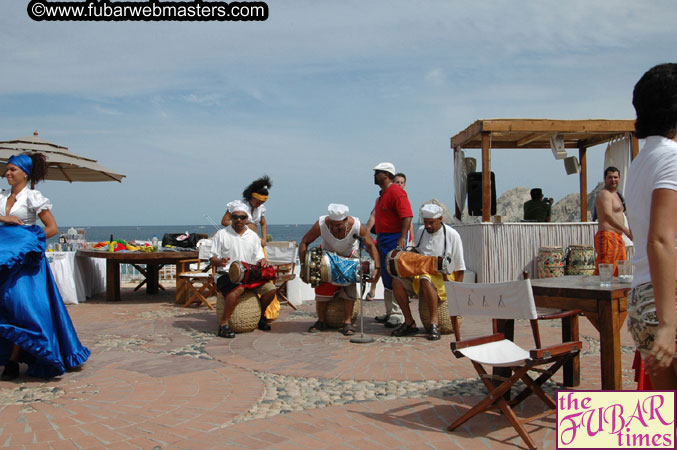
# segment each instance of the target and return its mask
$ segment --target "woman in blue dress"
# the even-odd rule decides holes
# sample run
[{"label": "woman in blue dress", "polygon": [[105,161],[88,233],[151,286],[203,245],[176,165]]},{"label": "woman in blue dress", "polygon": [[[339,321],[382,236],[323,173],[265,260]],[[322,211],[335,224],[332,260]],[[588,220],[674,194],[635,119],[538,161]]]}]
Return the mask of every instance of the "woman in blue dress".
[{"label": "woman in blue dress", "polygon": [[[11,156],[4,175],[11,189],[0,191],[0,363],[4,368],[1,378],[5,381],[17,378],[20,373],[20,361],[28,365],[27,375],[49,379],[62,374],[67,370],[83,364],[89,357],[90,351],[80,343],[54,280],[45,255],[46,239],[58,233],[56,222],[51,212],[51,202],[32,187],[45,178],[47,167],[45,157],[40,154]],[[45,228],[36,225],[38,217]],[[27,187],[30,180],[31,188]]]}]

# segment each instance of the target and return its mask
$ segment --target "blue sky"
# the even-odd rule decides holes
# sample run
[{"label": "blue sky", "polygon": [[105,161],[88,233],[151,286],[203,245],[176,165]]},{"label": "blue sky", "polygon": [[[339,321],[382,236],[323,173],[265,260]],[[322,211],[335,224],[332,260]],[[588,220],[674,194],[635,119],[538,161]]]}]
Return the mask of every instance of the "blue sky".
[{"label": "blue sky", "polygon": [[[408,190],[413,208],[435,196],[453,207],[453,166],[449,138],[479,118],[633,119],[631,96],[634,84],[651,65],[675,60],[677,7],[674,1],[534,1],[530,2],[498,1],[268,1],[270,16],[266,22],[34,22],[26,15],[26,1],[0,2],[0,141],[40,132],[40,137],[69,148],[127,176],[122,183],[80,183],[46,182],[38,188],[52,200],[59,225],[139,225],[207,223],[206,214],[218,222],[228,201],[235,199],[252,179],[267,173],[274,181],[267,212],[269,224],[312,223],[333,202],[349,204],[352,213],[366,220],[378,191],[373,182],[371,168],[380,161],[390,161],[409,176]],[[567,174],[549,151],[507,151],[491,153],[499,193],[518,186],[540,186],[557,200],[578,189],[578,178]],[[603,148],[589,153],[589,186],[593,188],[602,169]]]}]

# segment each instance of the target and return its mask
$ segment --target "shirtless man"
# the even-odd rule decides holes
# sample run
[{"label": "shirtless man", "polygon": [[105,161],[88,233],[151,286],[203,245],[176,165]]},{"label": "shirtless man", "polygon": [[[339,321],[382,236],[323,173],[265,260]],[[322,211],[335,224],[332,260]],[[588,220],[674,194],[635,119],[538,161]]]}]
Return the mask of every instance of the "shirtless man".
[{"label": "shirtless man", "polygon": [[[598,231],[595,236],[594,245],[597,256],[595,274],[598,274],[599,263],[606,263],[613,264],[617,261],[627,259],[626,250],[623,240],[623,233],[632,240],[632,232],[626,224],[624,216],[624,206],[617,192],[621,172],[615,167],[611,166],[604,171],[604,187],[599,193],[596,200],[596,208],[598,216]],[[614,276],[617,276],[618,269],[614,266]]]}]

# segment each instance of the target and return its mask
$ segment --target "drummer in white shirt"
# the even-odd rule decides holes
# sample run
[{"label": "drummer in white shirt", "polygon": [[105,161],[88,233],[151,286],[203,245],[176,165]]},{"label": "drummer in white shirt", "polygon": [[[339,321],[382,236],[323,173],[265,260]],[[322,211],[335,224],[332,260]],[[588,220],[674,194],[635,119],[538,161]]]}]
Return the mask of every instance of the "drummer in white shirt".
[{"label": "drummer in white shirt", "polygon": [[[328,215],[322,216],[304,236],[299,246],[300,261],[304,262],[309,245],[319,237],[322,237],[321,248],[329,252],[333,252],[344,258],[358,258],[360,254],[358,235],[364,240],[364,245],[375,262],[377,271],[379,262],[377,249],[365,227],[361,224],[359,218],[348,216],[349,208],[345,205],[332,203],[328,207]],[[309,328],[308,332],[315,333],[327,329],[326,320],[328,303],[335,295],[344,299],[344,323],[339,332],[347,336],[354,334],[355,330],[352,325],[352,317],[354,302],[358,297],[356,284],[341,286],[321,282],[315,289],[318,320]],[[302,267],[301,274],[303,281],[308,282],[305,278],[306,272]]]},{"label": "drummer in white shirt", "polygon": [[[419,301],[427,302],[431,317],[427,340],[440,340],[438,309],[438,303],[446,300],[446,291],[444,285],[446,275],[434,274],[428,274],[409,278],[393,278],[393,292],[406,320],[391,334],[399,337],[418,333],[418,329],[412,315],[409,303],[409,296],[419,295]],[[421,209],[424,225],[419,228],[415,235],[415,248],[419,253],[429,256],[441,256],[450,258],[454,281],[463,281],[465,266],[463,256],[463,249],[460,235],[452,228],[442,222],[443,209],[435,204],[425,204]]]},{"label": "drummer in white shirt", "polygon": [[[231,225],[218,231],[214,236],[211,249],[210,262],[219,272],[227,272],[233,261],[242,261],[246,263],[265,267],[269,265],[262,248],[261,242],[257,234],[246,225],[250,219],[247,206],[239,200],[232,205]],[[262,311],[264,312],[275,296],[276,286],[270,281],[250,286],[231,282],[229,275],[224,273],[217,280],[217,285],[226,300],[218,331],[218,337],[234,338],[235,334],[229,326],[229,320],[240,298],[244,293],[246,289],[254,289],[260,298]],[[263,313],[257,327],[264,331],[271,330]]]}]

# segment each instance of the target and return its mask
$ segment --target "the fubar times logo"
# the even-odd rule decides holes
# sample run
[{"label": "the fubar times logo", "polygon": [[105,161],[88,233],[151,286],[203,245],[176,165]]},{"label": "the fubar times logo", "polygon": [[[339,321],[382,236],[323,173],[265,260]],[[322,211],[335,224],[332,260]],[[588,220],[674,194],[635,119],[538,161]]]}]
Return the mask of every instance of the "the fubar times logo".
[{"label": "the fubar times logo", "polygon": [[675,448],[675,391],[557,391],[557,449],[616,449],[633,448],[658,449]]}]

